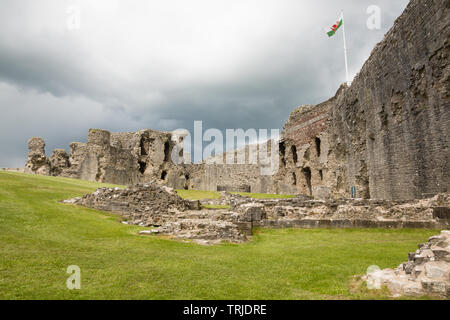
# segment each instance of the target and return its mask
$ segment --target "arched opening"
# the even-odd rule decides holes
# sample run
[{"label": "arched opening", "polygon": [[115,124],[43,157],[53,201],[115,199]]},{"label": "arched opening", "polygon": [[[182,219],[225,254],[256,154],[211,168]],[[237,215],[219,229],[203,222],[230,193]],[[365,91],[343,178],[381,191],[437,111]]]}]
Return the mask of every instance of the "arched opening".
[{"label": "arched opening", "polygon": [[296,174],[294,171],[292,175],[293,181],[293,185],[297,185],[297,179]]},{"label": "arched opening", "polygon": [[296,164],[298,161],[297,149],[295,145],[292,145],[291,147],[291,151],[293,159],[294,164]]},{"label": "arched opening", "polygon": [[140,141],[141,156],[142,155],[148,155],[148,145],[145,140],[143,136]]},{"label": "arched opening", "polygon": [[280,143],[279,144],[279,150],[282,164],[285,166],[286,165],[286,161],[285,159],[286,151],[285,144],[286,143],[282,142]]},{"label": "arched opening", "polygon": [[169,141],[166,141],[164,144],[164,161],[167,162],[169,161],[170,157],[170,146]]},{"label": "arched opening", "polygon": [[167,176],[167,171],[165,170],[163,170],[161,174],[161,180],[165,180]]},{"label": "arched opening", "polygon": [[311,177],[311,171],[309,167],[305,167],[307,168],[303,168],[302,172],[303,172],[304,177],[306,181],[306,185],[308,189],[310,195],[312,195]]},{"label": "arched opening", "polygon": [[190,176],[189,174],[185,174],[185,176],[184,176],[186,181],[185,184],[184,189],[187,190],[189,189],[189,182]]},{"label": "arched opening", "polygon": [[319,170],[319,175],[321,180],[323,180],[323,171],[321,170]]},{"label": "arched opening", "polygon": [[144,173],[146,169],[146,165],[147,166],[146,162],[140,161],[138,161],[139,167],[139,171],[141,174],[145,174]]},{"label": "arched opening", "polygon": [[317,153],[317,156],[320,157],[321,153],[321,142],[320,138],[316,137],[315,140],[316,149]]}]

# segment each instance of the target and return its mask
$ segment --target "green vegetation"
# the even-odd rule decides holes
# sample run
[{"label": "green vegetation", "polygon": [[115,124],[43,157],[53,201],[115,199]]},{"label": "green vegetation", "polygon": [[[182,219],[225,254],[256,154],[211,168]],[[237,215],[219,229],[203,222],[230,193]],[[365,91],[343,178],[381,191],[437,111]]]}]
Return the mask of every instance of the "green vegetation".
[{"label": "green vegetation", "polygon": [[202,205],[202,208],[209,209],[229,209],[232,207],[229,205]]},{"label": "green vegetation", "polygon": [[[58,203],[58,201],[94,191],[101,184],[77,180],[0,172],[0,299],[339,299],[384,298],[381,294],[355,289],[353,275],[364,274],[368,266],[375,264],[382,268],[395,267],[407,258],[407,253],[416,249],[418,244],[437,232],[432,230],[387,230],[375,229],[335,230],[317,229],[313,230],[287,229],[278,230],[264,229],[257,230],[251,241],[243,244],[224,244],[216,246],[202,246],[187,242],[182,242],[158,236],[141,236],[137,234],[141,227],[121,224],[118,216],[90,209]],[[68,265],[78,265],[81,269],[81,290],[68,290],[65,285],[68,276],[66,272]]]},{"label": "green vegetation", "polygon": [[216,199],[220,198],[220,193],[218,192],[211,191],[191,190],[176,190],[179,196],[185,199],[192,200],[212,199]]},{"label": "green vegetation", "polygon": [[[193,190],[176,190],[179,196],[185,199],[192,200],[212,199],[216,199],[220,198],[220,192],[209,191]],[[288,195],[270,194],[254,193],[234,192],[230,192],[233,194],[238,194],[256,199],[279,199],[292,198],[296,195]]]},{"label": "green vegetation", "polygon": [[236,194],[238,194],[256,199],[282,199],[293,198],[296,196],[294,195],[289,195],[273,194],[255,193],[234,192],[231,193]]}]

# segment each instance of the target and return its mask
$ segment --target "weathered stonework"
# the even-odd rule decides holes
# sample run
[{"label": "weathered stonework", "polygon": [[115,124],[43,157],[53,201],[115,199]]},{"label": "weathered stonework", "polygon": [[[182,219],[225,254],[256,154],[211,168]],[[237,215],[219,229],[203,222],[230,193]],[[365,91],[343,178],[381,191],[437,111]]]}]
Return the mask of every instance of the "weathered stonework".
[{"label": "weathered stonework", "polygon": [[[287,199],[257,199],[224,193],[217,203],[230,205],[230,209],[209,210],[201,208],[200,201],[190,201],[181,199],[173,189],[155,184],[141,184],[126,189],[112,188],[100,188],[95,192],[82,197],[64,201],[64,203],[75,204],[119,214],[130,223],[155,228],[151,230],[146,230],[143,234],[161,233],[170,235],[183,239],[191,239],[203,244],[214,244],[222,241],[239,242],[245,241],[251,235],[254,227],[263,227],[342,228],[414,228],[445,229],[450,227],[450,194],[440,194],[431,199],[408,201],[366,200],[335,200],[323,201],[311,200],[304,196]],[[205,200],[201,203],[211,203]]]},{"label": "weathered stonework", "polygon": [[88,194],[68,202],[100,210],[113,212],[118,214],[135,224],[146,226],[154,226],[161,225],[174,219],[179,212],[196,209],[200,210],[200,205],[198,201],[191,201],[180,198],[173,189],[167,187],[154,184],[143,184],[136,185],[126,189],[112,188],[101,188],[92,194]]},{"label": "weathered stonework", "polygon": [[198,164],[175,164],[172,159],[172,153],[180,137],[175,133],[150,130],[142,130],[137,132],[113,133],[104,130],[90,129],[87,143],[76,142],[70,143],[70,156],[62,149],[55,149],[49,161],[45,155],[44,149],[45,143],[41,138],[33,138],[29,150],[28,172],[49,175],[76,178],[92,181],[105,182],[124,185],[152,182],[178,189],[191,189],[221,191],[235,191],[267,193],[273,190],[273,176],[261,175],[262,165],[250,163],[248,155],[248,148],[232,152],[237,160],[238,153],[245,153],[247,161],[242,164],[225,164],[226,153],[222,155],[223,159],[222,164],[213,163],[210,158]]},{"label": "weathered stonework", "polygon": [[131,185],[136,183],[153,182],[179,189],[199,189],[217,191],[238,191],[310,195],[317,199],[355,198],[397,200],[428,198],[450,190],[450,67],[449,62],[450,0],[412,0],[382,41],[378,44],[350,86],[342,85],[333,98],[316,106],[306,105],[294,110],[284,127],[279,147],[279,169],[274,175],[261,175],[261,163],[232,164],[210,163],[174,165],[169,157],[179,137],[173,133],[144,130],[132,133],[111,133],[101,130],[90,130],[87,143],[71,143],[69,161],[61,151],[56,151],[49,162],[45,156],[42,139],[34,138],[29,142],[30,151],[26,171],[35,173],[58,175],[95,181]]},{"label": "weathered stonework", "polygon": [[[327,187],[335,197],[349,197],[354,186],[354,196],[360,198],[391,199],[414,199],[427,197],[450,190],[449,146],[450,138],[450,68],[449,64],[450,0],[423,0],[411,1],[405,11],[397,20],[382,42],[377,45],[349,88],[344,84],[333,99],[315,107],[302,107],[292,114],[285,127],[284,137],[287,157],[285,181],[295,174],[299,177],[295,188],[301,192],[305,191],[305,180],[299,170],[311,169],[311,186],[308,191],[314,193],[315,187]],[[316,138],[327,141],[320,159],[310,158],[318,155],[314,151],[314,142]],[[294,145],[299,153],[297,165],[292,164],[288,150]],[[308,147],[314,152],[301,156]],[[328,119],[322,118],[324,112],[328,112]]]},{"label": "weathered stonework", "polygon": [[44,175],[48,175],[50,172],[50,162],[45,153],[45,143],[43,139],[36,137],[32,137],[28,142],[28,150],[29,148],[28,159],[24,171],[27,173],[34,173]]},{"label": "weathered stonework", "polygon": [[276,182],[275,192],[280,193],[303,194],[313,196],[322,199],[330,198],[333,181],[335,181],[333,173],[329,171],[329,161],[328,157],[330,151],[327,132],[328,126],[328,117],[334,98],[317,106],[308,105],[299,107],[292,112],[290,117],[283,128],[282,137],[280,144],[280,167],[274,178]]},{"label": "weathered stonework", "polygon": [[401,201],[351,199],[341,200],[308,200],[303,197],[287,199],[259,199],[241,198],[237,201],[231,203],[231,211],[250,216],[253,226],[268,227],[291,227],[314,228],[318,227],[359,228],[420,228],[441,229],[450,227],[450,194],[441,194],[432,198],[423,200]]}]

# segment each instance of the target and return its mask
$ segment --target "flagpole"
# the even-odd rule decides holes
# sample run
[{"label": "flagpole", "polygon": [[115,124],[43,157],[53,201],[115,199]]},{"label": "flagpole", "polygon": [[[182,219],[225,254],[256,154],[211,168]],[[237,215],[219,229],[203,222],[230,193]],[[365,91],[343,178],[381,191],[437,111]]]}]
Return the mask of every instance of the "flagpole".
[{"label": "flagpole", "polygon": [[348,65],[347,50],[345,32],[345,26],[344,13],[343,10],[341,14],[342,16],[343,28],[343,32],[344,50],[345,59],[346,77],[346,84],[349,85],[350,83],[349,78]]}]

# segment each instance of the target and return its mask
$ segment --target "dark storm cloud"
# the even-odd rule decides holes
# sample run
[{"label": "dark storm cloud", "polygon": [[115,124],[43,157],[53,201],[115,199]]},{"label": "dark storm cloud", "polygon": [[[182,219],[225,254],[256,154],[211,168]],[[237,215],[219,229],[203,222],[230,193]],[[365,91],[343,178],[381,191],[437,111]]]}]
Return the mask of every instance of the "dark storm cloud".
[{"label": "dark storm cloud", "polygon": [[[26,156],[26,140],[32,136],[41,136],[47,141],[47,153],[57,147],[66,147],[70,141],[85,141],[88,127],[97,127],[115,131],[132,131],[144,128],[171,130],[178,128],[192,129],[193,120],[203,120],[205,128],[281,128],[292,110],[298,105],[319,103],[333,95],[345,78],[341,32],[329,39],[322,30],[334,23],[342,8],[345,12],[351,76],[356,74],[376,43],[381,40],[408,2],[371,0],[331,2],[256,0],[234,1],[210,0],[172,1],[46,1],[4,0],[0,13],[0,145],[0,166],[23,166]],[[368,5],[380,6],[382,17],[381,30],[367,30]],[[67,7],[76,4],[81,10],[80,30],[67,30]]]}]

